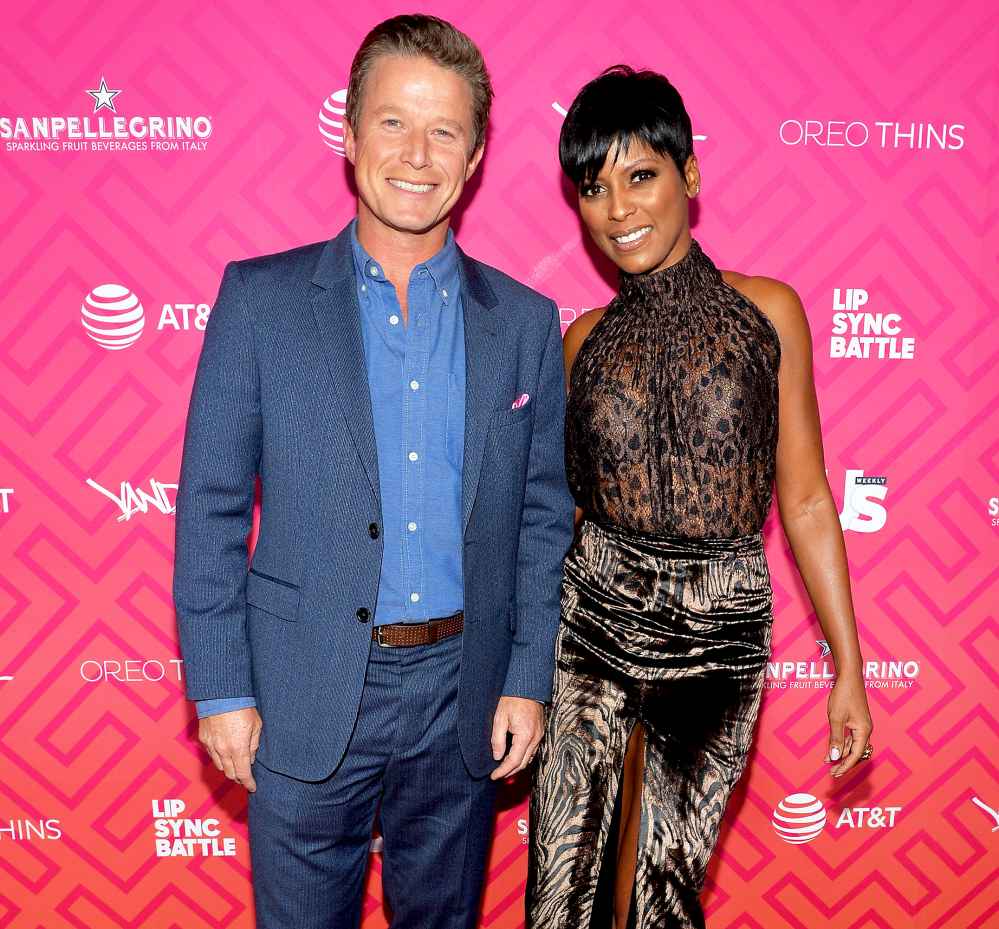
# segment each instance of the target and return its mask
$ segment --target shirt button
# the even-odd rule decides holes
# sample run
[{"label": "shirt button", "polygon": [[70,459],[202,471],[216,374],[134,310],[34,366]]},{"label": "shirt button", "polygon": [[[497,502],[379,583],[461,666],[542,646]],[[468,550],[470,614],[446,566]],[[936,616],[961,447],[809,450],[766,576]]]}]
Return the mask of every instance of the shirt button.
[{"label": "shirt button", "polygon": [[411,602],[415,603],[419,601],[420,597],[419,593],[414,592],[410,594],[410,598]]},{"label": "shirt button", "polygon": [[370,275],[374,277],[377,277],[379,273],[377,266],[371,266],[370,269]]},{"label": "shirt button", "polygon": [[410,383],[410,388],[414,391],[418,390],[420,385],[418,381],[414,379]]},{"label": "shirt button", "polygon": [[399,319],[398,315],[394,314],[389,317],[389,323],[394,326],[399,323]]},{"label": "shirt button", "polygon": [[366,292],[366,285],[364,284],[361,285],[361,290],[362,292]]},{"label": "shirt button", "polygon": [[364,607],[361,607],[356,610],[356,617],[359,622],[365,623],[369,620],[370,616],[370,612],[368,608]]},{"label": "shirt button", "polygon": [[448,298],[448,293],[446,289],[442,289],[441,293],[444,298]]},{"label": "shirt button", "polygon": [[407,526],[408,530],[412,532],[416,531],[417,527],[417,526],[416,522],[410,521]]},{"label": "shirt button", "polygon": [[417,451],[411,451],[408,455],[409,461],[413,462],[417,461],[419,457]]},{"label": "shirt button", "polygon": [[377,523],[371,523],[368,528],[369,534],[372,539],[377,539],[379,536],[379,528]]}]

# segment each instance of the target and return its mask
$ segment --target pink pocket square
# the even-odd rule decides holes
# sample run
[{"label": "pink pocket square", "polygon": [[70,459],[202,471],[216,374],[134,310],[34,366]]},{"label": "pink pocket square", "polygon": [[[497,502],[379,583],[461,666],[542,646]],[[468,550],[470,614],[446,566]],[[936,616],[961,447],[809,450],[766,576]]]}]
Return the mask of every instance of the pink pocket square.
[{"label": "pink pocket square", "polygon": [[516,410],[526,406],[530,399],[529,394],[523,392],[513,403],[511,409]]}]

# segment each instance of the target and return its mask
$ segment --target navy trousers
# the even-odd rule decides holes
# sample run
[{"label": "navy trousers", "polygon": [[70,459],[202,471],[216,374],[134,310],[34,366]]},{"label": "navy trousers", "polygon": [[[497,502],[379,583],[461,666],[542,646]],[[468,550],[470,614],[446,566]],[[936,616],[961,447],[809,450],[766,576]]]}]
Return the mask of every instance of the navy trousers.
[{"label": "navy trousers", "polygon": [[493,821],[495,781],[471,778],[463,764],[457,740],[457,703],[461,634],[428,646],[387,648],[372,644],[357,722],[342,763],[328,779],[318,782],[300,781],[253,763],[257,791],[249,795],[249,827],[257,929],[357,929],[361,918],[364,874],[370,852],[371,831],[377,815],[383,839],[383,891],[392,916],[391,929],[472,929],[476,923]]}]

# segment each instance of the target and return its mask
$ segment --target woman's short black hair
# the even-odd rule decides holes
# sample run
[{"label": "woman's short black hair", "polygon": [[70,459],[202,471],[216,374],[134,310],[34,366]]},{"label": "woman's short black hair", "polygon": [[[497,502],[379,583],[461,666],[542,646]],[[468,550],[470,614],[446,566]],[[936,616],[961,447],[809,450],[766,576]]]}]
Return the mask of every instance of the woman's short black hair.
[{"label": "woman's short black hair", "polygon": [[563,170],[577,188],[591,184],[599,173],[611,148],[615,146],[615,161],[634,139],[643,142],[660,156],[672,158],[682,176],[688,158],[694,152],[691,122],[680,94],[664,75],[650,70],[637,71],[627,65],[619,64],[606,69],[582,88],[569,109],[560,134],[559,159]]}]

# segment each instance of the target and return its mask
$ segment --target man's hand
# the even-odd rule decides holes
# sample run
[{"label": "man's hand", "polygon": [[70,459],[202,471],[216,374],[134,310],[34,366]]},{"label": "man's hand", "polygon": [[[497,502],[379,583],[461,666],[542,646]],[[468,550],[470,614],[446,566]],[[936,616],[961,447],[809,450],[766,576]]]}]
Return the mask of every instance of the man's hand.
[{"label": "man's hand", "polygon": [[[534,700],[520,697],[501,696],[494,717],[491,740],[494,761],[506,758],[490,775],[491,779],[497,780],[511,776],[523,770],[532,760],[542,737],[544,725],[544,705]],[[508,733],[513,739],[507,751]]]},{"label": "man's hand", "polygon": [[199,722],[199,740],[208,752],[217,769],[224,772],[227,777],[243,785],[251,792],[256,791],[256,784],[250,769],[258,749],[262,727],[262,720],[256,708],[251,707],[201,718]]}]

